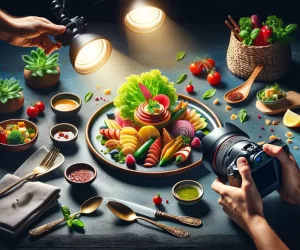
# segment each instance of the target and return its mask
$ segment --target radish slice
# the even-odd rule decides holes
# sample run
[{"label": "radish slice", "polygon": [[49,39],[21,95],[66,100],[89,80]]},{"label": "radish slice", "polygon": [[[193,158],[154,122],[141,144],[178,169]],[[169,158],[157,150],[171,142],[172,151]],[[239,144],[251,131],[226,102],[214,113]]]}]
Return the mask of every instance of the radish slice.
[{"label": "radish slice", "polygon": [[173,136],[176,137],[181,136],[179,135],[186,136],[192,138],[194,137],[195,131],[194,127],[189,121],[185,120],[179,120],[175,122],[173,126],[172,133]]},{"label": "radish slice", "polygon": [[152,98],[152,94],[151,93],[146,86],[141,83],[139,83],[139,87],[143,95],[147,101]]},{"label": "radish slice", "polygon": [[115,116],[116,118],[115,119],[118,124],[122,127],[124,127],[123,124],[125,120],[121,118],[120,113],[120,112],[117,108],[115,112]]},{"label": "radish slice", "polygon": [[154,95],[153,100],[159,101],[158,102],[163,105],[165,109],[168,109],[170,105],[170,101],[169,97],[163,94],[159,94],[155,96]]}]

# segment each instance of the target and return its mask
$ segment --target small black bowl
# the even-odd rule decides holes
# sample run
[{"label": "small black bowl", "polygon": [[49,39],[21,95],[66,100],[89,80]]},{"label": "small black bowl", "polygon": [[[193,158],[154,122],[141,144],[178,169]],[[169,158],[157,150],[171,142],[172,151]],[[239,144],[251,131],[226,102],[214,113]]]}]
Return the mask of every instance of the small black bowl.
[{"label": "small black bowl", "polygon": [[[67,181],[69,183],[73,185],[85,185],[93,183],[97,176],[97,170],[92,166],[91,165],[86,163],[78,162],[79,163],[75,163],[66,168],[64,174],[65,178]],[[85,182],[76,182],[69,179],[68,175],[74,171],[76,171],[77,170],[91,170],[94,174],[94,176],[89,180]]]},{"label": "small black bowl", "polygon": [[[80,97],[75,94],[67,92],[62,92],[64,93],[60,93],[52,97],[50,101],[51,108],[56,115],[59,116],[70,117],[74,116],[80,111],[82,104]],[[55,108],[55,103],[60,100],[64,100],[62,99],[69,99],[75,101],[78,105],[75,109],[67,111],[62,111]]]},{"label": "small black bowl", "polygon": [[[78,137],[78,130],[74,125],[67,123],[61,123],[54,126],[50,129],[50,137],[54,144],[54,145],[58,147],[69,146],[74,145]],[[74,138],[71,139],[67,141],[61,141],[57,140],[54,136],[58,131],[70,131],[74,133]]]}]

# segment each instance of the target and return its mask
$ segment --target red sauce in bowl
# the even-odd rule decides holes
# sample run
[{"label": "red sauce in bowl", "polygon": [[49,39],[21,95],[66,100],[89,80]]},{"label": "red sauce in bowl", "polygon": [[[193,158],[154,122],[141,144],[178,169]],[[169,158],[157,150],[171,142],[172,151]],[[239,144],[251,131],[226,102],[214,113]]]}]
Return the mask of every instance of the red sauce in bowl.
[{"label": "red sauce in bowl", "polygon": [[92,170],[87,168],[88,167],[82,166],[75,166],[77,167],[73,167],[70,172],[69,172],[67,176],[69,180],[78,183],[82,183],[87,182],[92,179],[94,178],[95,174]]}]

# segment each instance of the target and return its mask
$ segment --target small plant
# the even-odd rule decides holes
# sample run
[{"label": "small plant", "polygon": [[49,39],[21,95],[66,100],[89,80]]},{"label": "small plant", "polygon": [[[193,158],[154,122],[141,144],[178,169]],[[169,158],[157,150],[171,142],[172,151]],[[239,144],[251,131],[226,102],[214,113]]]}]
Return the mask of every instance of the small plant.
[{"label": "small plant", "polygon": [[19,83],[20,81],[15,79],[15,78],[6,79],[4,80],[0,78],[0,102],[4,104],[9,100],[11,99],[20,98],[21,96],[22,95],[18,92],[21,92],[23,88],[21,87],[20,87]]},{"label": "small plant", "polygon": [[56,68],[58,65],[58,60],[59,54],[57,53],[50,55],[46,55],[42,49],[38,47],[36,51],[32,50],[29,57],[29,55],[24,55],[23,54],[22,59],[26,64],[25,69],[33,71],[32,72],[31,76],[38,77],[44,77],[45,74],[58,74],[58,70],[57,72]]}]

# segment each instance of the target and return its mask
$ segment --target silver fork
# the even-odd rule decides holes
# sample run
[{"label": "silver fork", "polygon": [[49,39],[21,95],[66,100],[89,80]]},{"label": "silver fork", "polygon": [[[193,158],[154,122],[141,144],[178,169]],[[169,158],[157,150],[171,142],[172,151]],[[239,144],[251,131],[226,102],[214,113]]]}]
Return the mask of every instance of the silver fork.
[{"label": "silver fork", "polygon": [[0,196],[4,194],[20,183],[37,175],[42,174],[49,170],[52,166],[59,153],[60,150],[58,148],[54,147],[53,147],[38,166],[34,168],[32,173],[30,173],[23,177],[19,180],[4,188],[0,190]]}]

